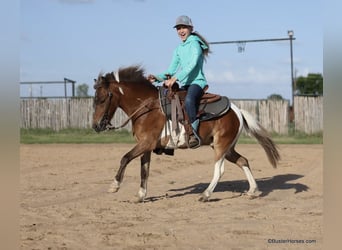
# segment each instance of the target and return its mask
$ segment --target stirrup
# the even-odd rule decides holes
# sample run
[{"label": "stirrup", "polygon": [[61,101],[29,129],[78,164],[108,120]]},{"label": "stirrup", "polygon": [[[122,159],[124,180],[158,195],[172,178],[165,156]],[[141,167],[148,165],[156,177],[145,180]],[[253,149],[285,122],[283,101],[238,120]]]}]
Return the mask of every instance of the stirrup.
[{"label": "stirrup", "polygon": [[201,140],[197,134],[193,131],[194,132],[193,134],[189,136],[188,145],[189,143],[189,148],[193,149],[197,148],[201,146]]}]

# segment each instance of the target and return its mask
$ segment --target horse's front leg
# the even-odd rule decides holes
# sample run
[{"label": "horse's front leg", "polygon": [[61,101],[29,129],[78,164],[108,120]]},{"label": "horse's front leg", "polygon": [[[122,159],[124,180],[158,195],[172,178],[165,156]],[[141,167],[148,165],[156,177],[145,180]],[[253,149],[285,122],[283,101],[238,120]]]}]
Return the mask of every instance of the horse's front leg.
[{"label": "horse's front leg", "polygon": [[130,152],[126,153],[122,158],[120,163],[120,167],[115,177],[108,190],[108,192],[109,192],[113,193],[118,191],[120,187],[120,185],[123,179],[126,167],[130,161],[136,157],[137,156],[133,157],[132,152],[133,150],[134,152],[134,147]]},{"label": "horse's front leg", "polygon": [[140,188],[138,194],[138,202],[143,202],[147,194],[147,183],[149,175],[150,162],[151,158],[151,152],[145,152],[141,158],[141,181]]},{"label": "horse's front leg", "polygon": [[118,191],[123,180],[125,171],[127,166],[131,161],[132,160],[141,155],[143,155],[142,158],[145,159],[144,155],[142,154],[147,154],[146,161],[150,161],[151,152],[155,145],[145,141],[143,141],[138,143],[135,147],[123,156],[120,163],[120,167],[115,177],[108,190],[108,192],[116,192]]}]

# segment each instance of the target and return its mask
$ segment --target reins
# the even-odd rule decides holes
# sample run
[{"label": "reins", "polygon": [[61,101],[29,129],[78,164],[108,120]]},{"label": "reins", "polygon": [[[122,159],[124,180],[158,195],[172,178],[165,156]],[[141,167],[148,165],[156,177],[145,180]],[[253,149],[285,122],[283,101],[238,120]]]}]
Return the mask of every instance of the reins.
[{"label": "reins", "polygon": [[[155,99],[148,99],[144,101],[143,101],[139,107],[130,115],[128,117],[120,126],[116,127],[117,126],[112,126],[109,121],[110,126],[109,126],[105,129],[110,130],[112,130],[119,129],[127,125],[132,118],[140,111],[145,108],[147,108],[147,110],[140,115],[142,115],[158,107],[152,108],[148,106],[157,100]],[[108,111],[107,109],[105,116],[106,114],[107,116]],[[109,94],[113,95],[112,94],[110,91]]]}]

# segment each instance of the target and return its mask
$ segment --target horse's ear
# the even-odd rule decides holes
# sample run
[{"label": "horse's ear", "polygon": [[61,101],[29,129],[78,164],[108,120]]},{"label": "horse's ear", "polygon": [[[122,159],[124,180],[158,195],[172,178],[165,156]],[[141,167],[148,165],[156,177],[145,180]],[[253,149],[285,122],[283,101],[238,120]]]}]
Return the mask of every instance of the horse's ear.
[{"label": "horse's ear", "polygon": [[98,86],[97,79],[94,78],[94,84],[93,88],[96,90]]}]

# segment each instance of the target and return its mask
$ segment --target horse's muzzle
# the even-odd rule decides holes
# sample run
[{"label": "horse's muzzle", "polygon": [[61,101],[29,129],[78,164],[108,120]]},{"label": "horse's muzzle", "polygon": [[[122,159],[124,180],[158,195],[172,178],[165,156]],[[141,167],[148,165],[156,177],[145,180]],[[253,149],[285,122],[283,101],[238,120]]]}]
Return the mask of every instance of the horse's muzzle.
[{"label": "horse's muzzle", "polygon": [[103,117],[100,122],[94,122],[92,128],[98,133],[107,129],[107,126],[111,124],[110,123],[108,119],[104,117]]}]

